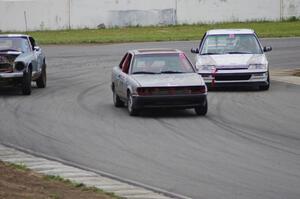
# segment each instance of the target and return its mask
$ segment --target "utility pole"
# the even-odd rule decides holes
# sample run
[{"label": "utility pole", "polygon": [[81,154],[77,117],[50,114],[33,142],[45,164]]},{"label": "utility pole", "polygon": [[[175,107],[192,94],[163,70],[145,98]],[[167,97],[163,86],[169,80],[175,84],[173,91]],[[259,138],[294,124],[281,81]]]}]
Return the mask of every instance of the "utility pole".
[{"label": "utility pole", "polygon": [[28,30],[27,19],[26,11],[24,11],[24,15],[25,25],[25,32],[29,31]]},{"label": "utility pole", "polygon": [[174,6],[175,4],[174,9],[175,7],[174,14],[174,19],[173,22],[174,20],[174,25],[177,25],[177,12],[178,6],[178,2],[177,1],[179,0],[174,0]]},{"label": "utility pole", "polygon": [[68,0],[68,29],[71,29],[71,0]]},{"label": "utility pole", "polygon": [[280,19],[282,22],[283,18],[283,0],[280,0]]}]

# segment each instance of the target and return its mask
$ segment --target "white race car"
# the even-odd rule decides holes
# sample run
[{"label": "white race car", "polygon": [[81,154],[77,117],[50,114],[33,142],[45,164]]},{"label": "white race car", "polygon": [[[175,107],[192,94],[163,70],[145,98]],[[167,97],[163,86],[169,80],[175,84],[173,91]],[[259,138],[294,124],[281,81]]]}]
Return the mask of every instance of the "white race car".
[{"label": "white race car", "polygon": [[272,47],[262,47],[256,34],[253,30],[247,29],[217,29],[213,30],[207,31],[201,40],[199,48],[191,49],[191,53],[196,53],[196,65],[198,72],[204,79],[208,87],[240,86],[258,86],[260,90],[268,90],[270,85],[270,79],[268,62],[264,52],[272,51]]}]

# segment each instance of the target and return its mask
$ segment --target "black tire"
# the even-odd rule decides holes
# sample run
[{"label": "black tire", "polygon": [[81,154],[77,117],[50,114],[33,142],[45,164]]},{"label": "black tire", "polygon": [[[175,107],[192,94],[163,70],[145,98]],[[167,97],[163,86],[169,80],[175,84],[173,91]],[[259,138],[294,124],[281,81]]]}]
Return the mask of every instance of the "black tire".
[{"label": "black tire", "polygon": [[124,103],[116,93],[114,89],[113,92],[113,102],[115,107],[124,107]]},{"label": "black tire", "polygon": [[201,115],[202,116],[206,115],[208,110],[208,106],[207,99],[205,99],[204,104],[201,106],[199,106],[195,107],[195,111],[197,115]]},{"label": "black tire", "polygon": [[259,90],[264,91],[269,90],[270,84],[270,77],[268,73],[268,79],[267,80],[268,84],[266,85],[259,86]]},{"label": "black tire", "polygon": [[135,116],[139,114],[139,110],[135,108],[135,104],[133,100],[132,95],[129,93],[128,92],[127,99],[127,108],[130,116]]},{"label": "black tire", "polygon": [[46,72],[46,66],[45,63],[42,69],[42,71],[40,77],[36,80],[36,84],[38,88],[45,88],[46,86],[47,77]]},{"label": "black tire", "polygon": [[28,72],[24,72],[22,88],[22,94],[25,95],[30,95],[31,93],[32,88],[31,86],[32,76],[32,72],[30,68],[29,67]]}]

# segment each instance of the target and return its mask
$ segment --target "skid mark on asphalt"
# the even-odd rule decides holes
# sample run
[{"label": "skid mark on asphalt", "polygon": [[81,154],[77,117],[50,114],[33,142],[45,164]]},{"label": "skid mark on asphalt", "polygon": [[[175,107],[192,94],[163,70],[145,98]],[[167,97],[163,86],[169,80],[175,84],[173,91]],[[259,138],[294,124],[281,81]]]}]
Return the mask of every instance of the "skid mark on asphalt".
[{"label": "skid mark on asphalt", "polygon": [[[295,146],[299,145],[299,137],[289,135],[271,131],[267,124],[265,128],[259,128],[250,122],[249,125],[247,120],[240,120],[235,117],[236,121],[229,119],[235,115],[236,111],[241,112],[248,112],[249,116],[256,119],[255,121],[259,121],[259,117],[262,122],[267,118],[272,122],[272,126],[276,125],[284,131],[283,127],[280,126],[277,121],[272,118],[272,115],[277,115],[278,117],[282,117],[282,119],[286,119],[290,117],[289,115],[283,116],[277,113],[282,113],[281,107],[276,106],[276,101],[271,104],[269,99],[268,102],[266,98],[272,98],[269,92],[252,92],[246,93],[249,97],[244,97],[244,92],[242,92],[243,96],[236,92],[234,96],[229,93],[224,93],[221,100],[214,101],[214,103],[210,103],[210,109],[213,114],[209,114],[207,118],[211,121],[211,123],[229,132],[249,140],[249,139],[258,143],[274,148],[288,152],[295,155],[300,155],[299,150],[290,146],[284,146],[284,140],[288,140],[289,142],[295,143]],[[297,122],[294,117],[289,120],[284,120],[290,122]],[[262,112],[257,112],[257,106],[255,105],[259,105],[264,108],[258,110]],[[272,89],[278,89],[276,86]],[[251,115],[255,112],[255,116]],[[220,94],[217,91],[216,95]],[[230,103],[229,106],[225,103]],[[268,109],[268,112],[263,111]],[[231,104],[235,104],[233,107]],[[245,121],[242,124],[241,121]],[[295,131],[295,136],[297,133]],[[246,114],[240,115],[242,116]]]},{"label": "skid mark on asphalt", "polygon": [[78,94],[77,98],[77,102],[80,106],[81,107],[86,111],[93,114],[98,115],[100,115],[99,114],[98,110],[92,107],[89,107],[85,101],[85,100],[90,92],[94,90],[99,89],[96,91],[100,91],[105,88],[101,87],[109,83],[109,81],[104,81],[106,82],[99,83],[91,86],[87,88],[83,91]]},{"label": "skid mark on asphalt", "polygon": [[188,136],[188,134],[186,132],[178,130],[178,126],[175,125],[167,122],[161,119],[156,119],[162,127],[167,129],[171,131],[175,136],[184,141],[188,140],[190,142],[194,144],[189,146],[197,150],[202,151],[203,151],[203,149],[195,138],[196,137],[190,136]]},{"label": "skid mark on asphalt", "polygon": [[[213,124],[219,127],[224,130],[226,130],[222,132],[228,132],[232,134],[236,135],[244,139],[260,144],[264,146],[267,146],[277,150],[283,151],[300,157],[300,153],[291,150],[282,146],[277,146],[282,143],[275,141],[267,138],[259,135],[260,134],[254,134],[253,129],[245,130],[241,128],[242,126],[238,124],[232,124],[232,122],[225,119],[219,116],[217,117],[208,117],[208,120]],[[266,133],[268,132],[264,132],[262,133]],[[261,130],[260,131],[262,134]]]},{"label": "skid mark on asphalt", "polygon": [[45,139],[53,140],[56,142],[63,144],[67,144],[65,142],[61,141],[61,140],[38,131],[30,126],[31,123],[28,122],[28,118],[36,118],[40,117],[34,114],[34,113],[30,111],[26,111],[26,112],[21,109],[21,105],[24,105],[24,101],[21,99],[19,99],[13,103],[6,98],[4,98],[3,101],[5,105],[8,109],[14,116],[15,120],[16,118],[15,124],[20,125],[22,126],[21,130],[17,131],[19,132],[19,134],[23,133],[27,131],[29,133],[33,133],[40,136],[47,138]]}]

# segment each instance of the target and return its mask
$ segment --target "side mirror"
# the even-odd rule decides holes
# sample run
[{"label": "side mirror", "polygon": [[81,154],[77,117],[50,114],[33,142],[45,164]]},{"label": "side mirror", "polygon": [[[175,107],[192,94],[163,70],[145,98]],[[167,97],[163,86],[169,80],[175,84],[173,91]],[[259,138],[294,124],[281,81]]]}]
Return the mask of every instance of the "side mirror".
[{"label": "side mirror", "polygon": [[194,49],[196,48],[192,48],[191,51],[191,53],[198,54],[199,53],[199,49],[198,48]]},{"label": "side mirror", "polygon": [[272,47],[270,46],[265,46],[263,49],[264,52],[268,52],[272,51]]},{"label": "side mirror", "polygon": [[34,46],[34,50],[36,51],[40,51],[41,48],[38,46]]}]

